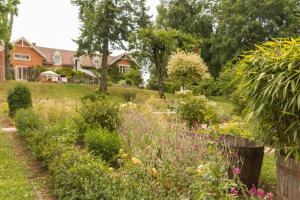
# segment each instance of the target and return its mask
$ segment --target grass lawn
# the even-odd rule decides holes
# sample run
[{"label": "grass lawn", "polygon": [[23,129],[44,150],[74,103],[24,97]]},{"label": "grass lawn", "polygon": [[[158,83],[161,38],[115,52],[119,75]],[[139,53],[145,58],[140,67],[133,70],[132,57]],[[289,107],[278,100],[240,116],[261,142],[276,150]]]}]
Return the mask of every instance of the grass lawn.
[{"label": "grass lawn", "polygon": [[31,200],[35,199],[33,191],[31,186],[28,180],[27,174],[25,168],[16,159],[11,142],[8,138],[8,135],[4,135],[7,133],[0,133],[0,199],[7,200]]},{"label": "grass lawn", "polygon": [[276,184],[276,158],[274,154],[272,153],[265,153],[264,157],[263,164],[261,172],[260,181],[260,185],[263,187],[267,186],[268,187],[274,187]]}]

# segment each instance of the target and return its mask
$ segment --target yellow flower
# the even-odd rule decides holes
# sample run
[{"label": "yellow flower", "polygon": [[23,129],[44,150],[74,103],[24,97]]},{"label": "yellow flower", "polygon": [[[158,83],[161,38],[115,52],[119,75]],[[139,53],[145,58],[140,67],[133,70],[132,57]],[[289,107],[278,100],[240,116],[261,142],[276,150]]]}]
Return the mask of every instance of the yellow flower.
[{"label": "yellow flower", "polygon": [[201,165],[199,165],[196,170],[201,176],[204,172],[205,168],[205,166]]},{"label": "yellow flower", "polygon": [[150,175],[156,177],[158,173],[158,170],[157,172],[156,168],[153,167],[148,170],[148,171]]},{"label": "yellow flower", "polygon": [[108,168],[109,171],[113,171],[114,169],[111,167]]},{"label": "yellow flower", "polygon": [[142,163],[140,160],[134,157],[130,160],[132,160],[133,164],[137,165],[141,165]]}]

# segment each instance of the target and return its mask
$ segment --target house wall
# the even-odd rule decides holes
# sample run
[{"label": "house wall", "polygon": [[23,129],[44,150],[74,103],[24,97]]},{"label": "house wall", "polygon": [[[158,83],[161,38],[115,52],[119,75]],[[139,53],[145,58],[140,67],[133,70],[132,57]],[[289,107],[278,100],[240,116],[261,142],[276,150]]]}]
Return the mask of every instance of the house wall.
[{"label": "house wall", "polygon": [[130,67],[131,63],[127,60],[123,59],[119,61],[115,64],[118,66],[123,65],[129,65]]},{"label": "house wall", "polygon": [[[38,53],[31,47],[27,44],[24,41],[23,45],[21,40],[20,42],[16,43],[15,46],[11,51],[11,65],[13,65],[13,67],[18,66],[31,67],[35,67],[39,65],[43,65],[43,57]],[[19,53],[26,54],[30,55],[31,57],[30,61],[24,61],[16,60],[14,59],[14,55],[15,53]]]}]

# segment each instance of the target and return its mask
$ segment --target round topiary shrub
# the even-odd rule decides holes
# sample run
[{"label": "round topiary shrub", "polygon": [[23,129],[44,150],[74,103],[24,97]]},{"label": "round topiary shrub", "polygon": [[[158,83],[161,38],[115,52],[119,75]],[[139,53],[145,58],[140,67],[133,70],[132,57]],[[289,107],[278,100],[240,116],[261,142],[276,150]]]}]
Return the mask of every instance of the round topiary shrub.
[{"label": "round topiary shrub", "polygon": [[9,115],[11,118],[15,117],[16,111],[23,108],[28,108],[32,106],[32,99],[30,90],[26,87],[22,85],[17,85],[17,86],[9,90],[7,100],[9,107]]},{"label": "round topiary shrub", "polygon": [[114,164],[117,156],[121,147],[121,140],[118,134],[114,132],[111,132],[106,129],[93,129],[95,130],[90,130],[85,133],[85,143],[89,150],[93,152],[94,155],[101,156],[103,160],[104,160],[109,163]]}]

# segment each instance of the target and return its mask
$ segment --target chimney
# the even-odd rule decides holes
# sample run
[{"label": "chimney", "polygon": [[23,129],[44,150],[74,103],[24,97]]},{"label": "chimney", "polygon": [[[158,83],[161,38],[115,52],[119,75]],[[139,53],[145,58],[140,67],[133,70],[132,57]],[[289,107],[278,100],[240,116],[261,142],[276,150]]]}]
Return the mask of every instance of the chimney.
[{"label": "chimney", "polygon": [[33,46],[36,47],[36,43],[32,43]]}]

